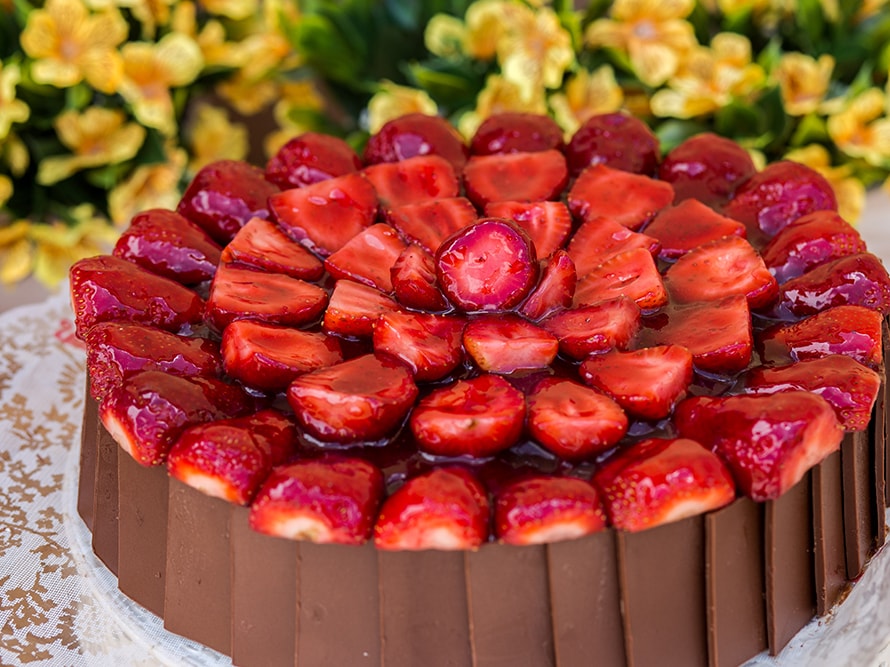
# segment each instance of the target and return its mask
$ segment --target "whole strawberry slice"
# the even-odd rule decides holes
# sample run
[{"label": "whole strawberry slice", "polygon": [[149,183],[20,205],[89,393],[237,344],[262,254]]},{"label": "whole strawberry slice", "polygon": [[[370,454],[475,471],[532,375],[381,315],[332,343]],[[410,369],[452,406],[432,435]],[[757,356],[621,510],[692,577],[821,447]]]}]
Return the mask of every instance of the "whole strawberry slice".
[{"label": "whole strawberry slice", "polygon": [[374,542],[377,549],[392,550],[464,550],[478,548],[488,539],[489,531],[490,508],[486,490],[474,476],[463,468],[445,467],[411,478],[382,504],[374,530]]},{"label": "whole strawberry slice", "polygon": [[290,238],[302,244],[317,255],[325,257],[339,249],[349,240],[374,222],[378,207],[377,196],[373,186],[357,173],[350,174],[322,181],[300,188],[295,188],[278,193],[269,198],[269,206],[280,226]]},{"label": "whole strawberry slice", "polygon": [[645,233],[658,241],[661,246],[659,257],[668,261],[672,261],[700,246],[727,236],[746,237],[746,227],[741,223],[721,215],[695,199],[685,199],[676,205],[661,210],[645,228]]},{"label": "whole strawberry slice", "polygon": [[399,310],[399,304],[390,297],[371,287],[348,280],[340,280],[336,282],[323,317],[323,331],[346,337],[369,337],[373,332],[374,324],[381,314]]},{"label": "whole strawberry slice", "polygon": [[438,286],[437,280],[435,258],[418,245],[410,244],[402,252],[396,260],[391,269],[391,280],[396,299],[401,304],[409,308],[427,311],[444,311],[450,306]]},{"label": "whole strawberry slice", "polygon": [[579,538],[605,529],[607,521],[600,495],[592,484],[582,479],[566,477],[551,477],[540,475],[518,480],[507,485],[497,493],[494,502],[494,526],[496,539],[504,543],[516,545],[541,544]]},{"label": "whole strawberry slice", "polygon": [[310,541],[316,543],[358,545],[370,539],[384,489],[384,478],[380,470],[365,460],[330,455],[320,459],[300,461],[274,469],[263,484],[251,506],[248,520],[251,528],[261,533],[289,539]]},{"label": "whole strawberry slice", "polygon": [[651,438],[634,443],[620,449],[595,472],[593,482],[601,492],[607,512],[613,526],[624,531],[636,532],[701,514],[727,505],[736,498],[735,484],[728,468],[719,457],[694,440],[684,437],[672,439]]},{"label": "whole strawberry slice", "polygon": [[497,218],[482,218],[476,223],[452,235],[440,247],[435,258],[438,284],[450,302],[462,311],[501,311],[510,309],[517,305],[526,297],[537,282],[538,270],[534,246],[526,233],[512,222]]},{"label": "whole strawberry slice", "polygon": [[670,184],[641,175],[597,164],[586,169],[578,176],[568,193],[567,202],[573,215],[583,221],[593,218],[603,217],[609,218],[634,231],[638,230],[655,216],[658,212],[672,203],[674,199],[674,192]]},{"label": "whole strawberry slice", "polygon": [[592,270],[616,255],[637,248],[646,248],[653,256],[659,253],[660,242],[652,236],[632,231],[613,219],[602,217],[590,217],[577,229],[567,247],[567,251],[574,263],[578,277],[583,277]]},{"label": "whole strawberry slice", "polygon": [[557,456],[570,461],[584,460],[609,450],[626,434],[629,420],[617,403],[607,396],[571,380],[563,378],[548,377],[538,383],[528,396],[528,427],[531,434],[540,444]]},{"label": "whole strawberry slice", "polygon": [[667,417],[677,401],[683,397],[693,378],[693,356],[686,348],[678,345],[664,345],[629,351],[612,351],[605,354],[591,356],[580,365],[580,374],[585,383],[602,391],[613,398],[629,414],[643,419],[655,421]]},{"label": "whole strawberry slice", "polygon": [[577,281],[577,276],[574,263],[566,251],[558,250],[548,258],[541,262],[540,279],[537,285],[520,307],[520,313],[532,321],[537,321],[559,310],[570,308],[573,302]]},{"label": "whole strawberry slice", "polygon": [[149,209],[133,217],[128,228],[118,239],[112,254],[141,266],[151,272],[174,280],[185,285],[194,285],[212,278],[220,261],[221,249],[205,231],[176,212],[163,209]]},{"label": "whole strawberry slice", "polygon": [[790,391],[773,395],[713,397],[701,396],[683,400],[675,410],[674,421],[681,436],[695,439],[714,451],[728,464],[741,491],[754,500],[761,501],[777,498],[797,483],[808,470],[839,448],[844,432],[830,404],[821,397],[806,391]]},{"label": "whole strawberry slice", "polygon": [[277,410],[267,409],[248,416],[220,420],[193,426],[183,431],[168,453],[167,470],[171,476],[206,494],[239,505],[248,505],[274,466],[282,463],[294,452],[297,434],[293,421]]},{"label": "whole strawberry slice", "polygon": [[446,238],[476,221],[479,212],[466,197],[447,197],[449,198],[431,199],[384,209],[384,215],[387,222],[396,229],[408,241],[421,247],[429,253],[434,253]]},{"label": "whole strawberry slice", "polygon": [[477,155],[470,158],[463,171],[463,182],[468,197],[476,206],[483,208],[491,202],[508,201],[524,201],[531,202],[558,199],[568,181],[568,172],[564,155],[556,149],[537,152],[517,152],[500,155]]},{"label": "whole strawberry slice", "polygon": [[646,248],[636,248],[615,255],[587,273],[577,284],[574,297],[574,306],[585,306],[621,296],[625,296],[633,300],[642,311],[656,310],[668,302],[668,294],[652,255]]},{"label": "whole strawberry slice", "polygon": [[221,348],[225,368],[228,375],[238,380],[248,387],[262,391],[276,392],[285,390],[295,378],[304,373],[327,367],[341,362],[343,357],[339,342],[336,338],[317,333],[249,320],[237,320],[228,325],[223,333]]},{"label": "whole strawberry slice", "polygon": [[503,112],[494,114],[484,120],[476,131],[470,143],[470,152],[474,155],[486,155],[519,152],[535,152],[553,149],[561,151],[564,147],[563,133],[558,124],[548,115],[523,112]]},{"label": "whole strawberry slice", "polygon": [[522,431],[526,410],[524,395],[504,379],[495,375],[482,375],[437,389],[419,401],[411,415],[409,423],[419,449],[432,454],[453,457],[461,456],[486,457],[508,448],[517,442]]},{"label": "whole strawberry slice", "polygon": [[630,346],[640,329],[641,321],[640,309],[631,299],[623,296],[594,304],[560,311],[541,320],[538,324],[558,338],[561,352],[574,359],[583,359],[591,354],[604,352],[614,348],[626,349]]},{"label": "whole strawberry slice", "polygon": [[590,118],[575,132],[566,148],[566,154],[572,175],[576,176],[589,166],[602,164],[614,169],[649,175],[654,174],[659,162],[660,151],[658,139],[642,121],[626,113],[616,112],[595,115]]},{"label": "whole strawberry slice", "polygon": [[337,137],[313,132],[306,132],[287,141],[267,163],[265,170],[265,178],[283,190],[297,187],[301,187],[356,171],[361,168],[361,161],[349,144]]},{"label": "whole strawberry slice", "polygon": [[373,186],[380,204],[384,207],[394,208],[413,203],[444,198],[453,198],[459,195],[459,182],[452,164],[445,159],[433,154],[411,157],[398,162],[381,162],[367,167],[361,172],[365,179]]},{"label": "whole strawberry slice", "polygon": [[364,159],[367,164],[374,164],[386,162],[400,162],[416,156],[436,155],[448,161],[456,173],[460,172],[467,159],[468,149],[461,136],[449,122],[442,117],[418,113],[409,113],[389,121],[370,137],[364,152]]},{"label": "whole strawberry slice", "polygon": [[544,329],[514,314],[482,315],[471,320],[463,332],[463,346],[469,356],[482,371],[493,373],[508,374],[521,369],[547,368],[558,354],[559,342],[556,337]]},{"label": "whole strawberry slice", "polygon": [[572,228],[572,218],[565,204],[561,202],[551,201],[528,202],[503,201],[490,203],[485,206],[485,216],[505,218],[512,220],[526,231],[534,244],[538,258],[548,257],[563,246]]},{"label": "whole strawberry slice", "polygon": [[463,360],[461,337],[465,324],[462,318],[410,312],[391,312],[382,314],[375,324],[372,339],[375,353],[393,357],[408,365],[417,381],[429,381],[441,379],[455,370]]},{"label": "whole strawberry slice", "polygon": [[114,256],[101,255],[80,260],[74,263],[69,270],[71,301],[76,327],[76,337],[83,339],[88,329],[98,323],[108,321],[126,321],[149,325],[162,329],[176,332],[188,325],[200,324],[203,318],[204,302],[196,293],[174,281],[152,273],[132,263]]},{"label": "whole strawberry slice", "polygon": [[310,281],[318,280],[324,274],[324,267],[321,261],[300,244],[290,239],[275,223],[259,218],[251,218],[238,232],[222,253],[222,262],[227,263],[235,263],[274,273],[278,273]]},{"label": "whole strawberry slice", "polygon": [[881,376],[875,371],[844,355],[831,355],[803,361],[784,366],[754,368],[745,373],[744,384],[746,392],[756,394],[772,394],[777,392],[793,390],[805,390],[821,396],[832,405],[843,428],[849,431],[861,431],[868,427],[881,384]]},{"label": "whole strawberry slice", "polygon": [[325,267],[330,275],[337,279],[346,278],[374,287],[388,293],[393,291],[391,269],[406,246],[394,228],[380,222],[365,229],[348,241],[345,245],[325,259]]},{"label": "whole strawberry slice", "polygon": [[378,441],[393,433],[411,408],[418,392],[410,371],[403,365],[368,354],[297,377],[288,389],[287,398],[300,425],[315,438],[324,442],[348,443]]}]

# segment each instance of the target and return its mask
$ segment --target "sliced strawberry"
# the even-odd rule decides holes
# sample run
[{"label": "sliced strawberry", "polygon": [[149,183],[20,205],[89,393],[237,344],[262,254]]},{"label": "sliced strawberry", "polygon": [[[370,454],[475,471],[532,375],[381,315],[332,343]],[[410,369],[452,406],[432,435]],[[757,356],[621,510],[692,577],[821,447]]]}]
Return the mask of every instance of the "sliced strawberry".
[{"label": "sliced strawberry", "polygon": [[317,543],[357,545],[366,542],[370,537],[384,491],[384,478],[380,470],[365,460],[331,455],[320,459],[300,461],[274,469],[260,489],[251,507],[248,520],[251,528],[261,533],[294,540],[303,540]]},{"label": "sliced strawberry", "polygon": [[648,127],[640,120],[626,113],[615,112],[592,116],[576,131],[566,148],[566,155],[572,174],[576,176],[589,166],[602,164],[614,169],[649,175],[654,174],[658,165],[660,154],[659,141]]},{"label": "sliced strawberry", "polygon": [[394,229],[388,225],[380,223],[368,227],[348,241],[345,245],[325,259],[325,268],[335,278],[348,278],[386,292],[393,292],[393,286],[391,276],[391,269],[406,246]]},{"label": "sliced strawberry", "polygon": [[531,202],[501,201],[489,203],[485,207],[485,215],[512,220],[526,231],[534,244],[538,258],[546,258],[563,246],[572,228],[572,219],[567,207],[562,202],[548,201]]},{"label": "sliced strawberry", "polygon": [[435,390],[419,401],[408,421],[419,449],[432,454],[453,457],[461,456],[486,457],[508,448],[517,442],[522,431],[526,410],[524,395],[498,375],[480,375]]},{"label": "sliced strawberry", "polygon": [[694,199],[685,199],[676,205],[661,210],[644,230],[646,234],[656,239],[661,245],[658,257],[670,261],[674,260],[697,247],[726,236],[746,237],[746,227],[741,223],[721,215],[699,201]]},{"label": "sliced strawberry", "polygon": [[406,367],[395,362],[377,358],[369,354],[300,376],[293,381],[288,390],[287,397],[298,421],[311,435],[324,442],[348,443],[378,441],[393,433],[411,408],[418,391],[410,372]]},{"label": "sliced strawberry", "polygon": [[468,150],[462,137],[448,121],[441,117],[419,113],[410,113],[389,121],[377,132],[371,136],[365,148],[364,159],[367,164],[375,164],[385,162],[399,162],[416,156],[435,155],[443,158],[451,164],[455,172],[459,173],[466,161]]},{"label": "sliced strawberry", "polygon": [[344,140],[334,136],[311,132],[307,132],[291,139],[281,147],[265,166],[265,178],[283,190],[309,185],[357,171],[361,168],[361,161],[353,149]]},{"label": "sliced strawberry", "polygon": [[528,427],[531,434],[540,444],[557,456],[572,461],[583,460],[610,450],[626,433],[629,420],[617,403],[607,396],[571,380],[563,378],[548,377],[538,383],[528,396]]},{"label": "sliced strawberry", "polygon": [[450,198],[432,199],[385,209],[384,214],[387,222],[398,230],[407,241],[417,244],[430,253],[434,253],[446,238],[476,221],[478,212],[471,202],[464,197],[448,197]]},{"label": "sliced strawberry", "polygon": [[422,313],[400,312],[391,312],[382,314],[373,327],[373,345],[375,353],[394,357],[406,364],[412,371],[416,380],[421,381],[438,380],[449,374],[459,366],[463,359],[461,344],[461,336],[466,322],[460,318]]},{"label": "sliced strawberry", "polygon": [[699,396],[683,400],[675,410],[674,421],[681,435],[695,439],[718,454],[729,466],[741,491],[756,501],[775,499],[796,484],[810,468],[838,449],[845,434],[832,408],[823,398],[806,391],[790,391],[773,395],[714,397]]},{"label": "sliced strawberry", "polygon": [[76,327],[76,337],[83,339],[88,329],[98,323],[108,321],[126,321],[149,325],[169,331],[178,331],[188,325],[200,324],[203,318],[204,302],[197,294],[178,283],[150,272],[132,263],[114,256],[101,255],[76,261],[69,270],[71,301]]},{"label": "sliced strawberry", "polygon": [[562,151],[564,147],[563,132],[554,119],[547,115],[524,112],[500,112],[487,117],[477,129],[470,143],[470,152],[474,155],[486,155],[519,152],[538,152],[553,149]]},{"label": "sliced strawberry", "polygon": [[268,198],[278,193],[278,187],[266,181],[262,170],[245,162],[233,160],[222,160],[203,167],[191,181],[177,207],[177,212],[204,229],[213,239],[222,244],[228,243],[245,223],[253,217],[269,218]]},{"label": "sliced strawberry", "polygon": [[609,218],[634,231],[638,230],[659,212],[673,202],[674,192],[670,184],[641,175],[612,168],[599,164],[582,171],[568,193],[567,203],[573,215],[583,221],[599,217]]},{"label": "sliced strawberry", "polygon": [[578,277],[582,277],[601,264],[618,254],[637,248],[646,248],[654,257],[661,246],[658,240],[646,234],[635,232],[609,218],[595,217],[584,221],[572,237],[567,248],[567,252],[575,264]]},{"label": "sliced strawberry", "polygon": [[683,437],[674,439],[651,438],[631,444],[618,450],[594,475],[593,482],[600,490],[612,525],[618,529],[634,532],[676,521],[723,507],[736,498],[735,484],[728,468],[720,458],[694,440]]},{"label": "sliced strawberry", "polygon": [[488,539],[490,512],[486,489],[471,473],[462,468],[450,467],[437,469],[410,479],[383,503],[374,530],[374,540],[376,548],[387,550],[462,550],[478,548]]},{"label": "sliced strawberry", "polygon": [[602,391],[610,396],[632,416],[654,421],[667,417],[678,400],[683,397],[693,378],[693,356],[686,348],[678,345],[664,345],[623,352],[615,350],[605,354],[591,356],[580,365],[580,374],[585,383]]},{"label": "sliced strawberry", "polygon": [[463,333],[463,345],[468,354],[482,371],[501,374],[507,374],[522,369],[546,368],[551,364],[558,352],[559,343],[555,336],[543,329],[514,314],[482,315],[470,321]]},{"label": "sliced strawberry", "polygon": [[670,293],[672,300],[678,303],[686,303],[696,301],[710,301],[738,294],[746,296],[751,309],[761,309],[771,304],[777,296],[778,284],[765,265],[761,257],[745,239],[737,236],[726,236],[693,249],[678,259],[665,273],[665,285]]},{"label": "sliced strawberry", "polygon": [[222,253],[222,261],[226,263],[236,263],[270,272],[283,274],[309,281],[319,280],[325,271],[321,261],[300,244],[290,239],[275,223],[259,218],[251,218],[238,232]]},{"label": "sliced strawberry", "polygon": [[361,173],[372,186],[382,207],[394,208],[423,201],[457,197],[459,193],[459,182],[452,164],[445,159],[436,155],[431,154],[411,157],[398,162],[383,162],[366,167]]},{"label": "sliced strawberry", "polygon": [[582,479],[566,477],[550,477],[541,475],[517,480],[507,485],[497,493],[494,502],[494,526],[496,539],[506,544],[525,545],[549,543],[578,538],[606,529],[607,521],[600,495],[592,484]]},{"label": "sliced strawberry", "polygon": [[305,246],[317,255],[324,257],[339,249],[349,240],[375,221],[378,206],[377,196],[373,187],[357,173],[350,174],[322,181],[303,187],[282,191],[269,198],[269,206],[276,219],[288,236]]},{"label": "sliced strawberry", "polygon": [[558,199],[568,181],[568,172],[564,155],[556,149],[537,152],[517,152],[500,155],[478,155],[470,158],[463,172],[464,187],[470,200],[482,209],[490,202],[507,201],[522,201],[531,202]]},{"label": "sliced strawberry", "polygon": [[299,375],[339,363],[344,359],[340,346],[336,338],[322,334],[248,320],[237,320],[228,325],[223,333],[221,349],[227,374],[254,389],[273,392],[282,391]]},{"label": "sliced strawberry", "polygon": [[591,354],[604,352],[615,348],[627,350],[640,329],[641,317],[639,307],[628,297],[619,297],[589,306],[578,307],[558,312],[543,319],[538,323],[558,338],[561,352],[574,359],[583,359]]},{"label": "sliced strawberry", "polygon": [[548,258],[541,262],[540,278],[538,285],[534,288],[520,308],[520,312],[530,320],[537,321],[559,310],[571,307],[577,283],[577,276],[574,263],[566,251],[558,250]]},{"label": "sliced strawberry", "polygon": [[237,267],[233,265],[223,265],[217,272],[211,287],[207,303],[205,318],[208,325],[220,333],[233,321],[241,319],[252,319],[269,323],[296,326],[314,321],[322,314],[327,303],[327,293],[317,285],[282,274],[276,274]]},{"label": "sliced strawberry", "polygon": [[448,309],[448,303],[438,286],[437,280],[435,258],[418,245],[411,244],[406,247],[393,265],[391,271],[391,280],[396,298],[401,304],[409,308],[428,311],[442,311]]},{"label": "sliced strawberry", "polygon": [[668,294],[652,255],[646,248],[636,248],[615,255],[587,273],[577,284],[574,297],[574,306],[590,305],[619,296],[625,296],[633,300],[642,311],[656,310],[668,302]]},{"label": "sliced strawberry", "polygon": [[527,234],[514,223],[497,218],[482,218],[476,223],[452,235],[440,247],[435,257],[438,284],[450,302],[463,311],[501,311],[513,308],[526,297],[537,282],[538,269],[534,247]]},{"label": "sliced strawberry", "polygon": [[768,394],[792,390],[806,390],[821,396],[832,405],[843,428],[849,431],[861,431],[868,427],[881,384],[881,375],[845,355],[830,355],[824,357],[802,361],[781,367],[760,367],[749,370],[743,379],[747,393]]},{"label": "sliced strawberry", "polygon": [[248,505],[275,465],[282,463],[295,449],[297,430],[292,420],[277,410],[267,409],[245,417],[225,419],[192,426],[182,433],[170,450],[167,459],[167,470],[171,476],[206,494],[239,505]]},{"label": "sliced strawberry", "polygon": [[381,314],[399,310],[398,303],[378,290],[349,280],[341,280],[336,282],[323,318],[323,331],[347,337],[364,337],[372,335],[375,321]]},{"label": "sliced strawberry", "polygon": [[193,285],[212,279],[220,260],[221,248],[204,230],[174,211],[162,209],[151,209],[138,214],[131,220],[129,228],[122,233],[114,248],[113,254],[136,264],[156,274],[169,278],[185,285]]}]

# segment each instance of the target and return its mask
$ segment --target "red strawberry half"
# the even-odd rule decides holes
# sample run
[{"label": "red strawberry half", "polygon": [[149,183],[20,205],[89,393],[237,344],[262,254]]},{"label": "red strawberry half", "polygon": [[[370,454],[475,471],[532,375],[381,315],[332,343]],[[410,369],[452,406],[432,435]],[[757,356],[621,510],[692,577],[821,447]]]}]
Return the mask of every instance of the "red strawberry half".
[{"label": "red strawberry half", "polygon": [[567,207],[561,202],[550,201],[528,202],[503,201],[489,203],[485,208],[485,216],[505,218],[512,220],[526,231],[534,244],[538,258],[546,258],[563,246],[572,228],[572,219]]},{"label": "red strawberry half", "polygon": [[325,259],[325,268],[335,278],[348,278],[371,286],[386,292],[392,292],[391,269],[406,246],[392,227],[383,223],[373,225],[365,229],[351,239],[341,248]]},{"label": "red strawberry half", "polygon": [[698,200],[709,206],[718,206],[726,202],[739,186],[756,173],[756,168],[748,151],[730,139],[711,133],[701,133],[687,139],[669,152],[659,167],[659,178],[672,184],[675,190],[677,200]]},{"label": "red strawberry half", "polygon": [[478,212],[471,202],[464,197],[450,197],[422,201],[384,209],[386,221],[395,228],[408,241],[417,245],[434,254],[443,241],[451,235],[475,222],[478,217]]},{"label": "red strawberry half", "polygon": [[450,306],[438,286],[437,279],[435,258],[418,245],[411,244],[406,247],[396,260],[391,269],[391,281],[397,301],[408,308],[429,311],[444,311]]},{"label": "red strawberry half", "polygon": [[366,163],[373,164],[384,162],[399,162],[417,156],[435,155],[443,158],[451,164],[455,172],[459,172],[466,162],[468,149],[461,136],[449,122],[441,117],[419,113],[410,113],[388,121],[383,127],[370,138],[365,148],[364,157]]},{"label": "red strawberry half", "polygon": [[482,122],[475,133],[470,144],[470,152],[475,155],[486,155],[519,152],[534,152],[552,149],[561,151],[564,147],[563,134],[561,128],[550,116],[524,112],[502,112],[491,115]]},{"label": "red strawberry half", "polygon": [[468,198],[481,209],[491,202],[510,201],[522,201],[531,202],[557,199],[568,182],[568,173],[565,158],[561,152],[551,149],[538,152],[517,152],[500,155],[478,155],[470,158],[463,172],[464,184]]},{"label": "red strawberry half", "polygon": [[324,274],[324,267],[321,261],[301,245],[290,239],[275,223],[259,218],[251,218],[238,232],[222,253],[222,261],[226,263],[236,263],[274,273],[278,273],[310,281],[318,280]]},{"label": "red strawberry half", "polygon": [[674,198],[674,191],[669,184],[645,176],[607,167],[600,164],[586,169],[578,177],[568,193],[568,206],[575,217],[583,221],[599,217],[609,218],[633,230],[637,230],[652,219],[659,211],[672,203]]},{"label": "red strawberry half", "polygon": [[558,354],[559,341],[552,334],[520,317],[512,314],[498,314],[482,316],[472,319],[463,331],[463,345],[470,357],[482,371],[503,374],[508,374],[521,369],[547,368]]},{"label": "red strawberry half", "polygon": [[265,169],[265,178],[284,190],[296,187],[301,187],[356,171],[361,168],[361,161],[354,151],[344,140],[334,136],[311,132],[307,132],[291,139],[281,147],[268,162]]},{"label": "red strawberry half", "polygon": [[383,162],[366,167],[361,173],[373,187],[382,206],[392,208],[424,201],[457,197],[459,193],[459,183],[453,167],[447,159],[431,154],[407,158],[398,162]]},{"label": "red strawberry half", "polygon": [[566,154],[572,174],[577,175],[589,166],[602,164],[614,169],[649,175],[654,173],[657,167],[660,153],[658,139],[642,121],[626,113],[616,112],[592,116],[577,130],[566,148]]},{"label": "red strawberry half", "polygon": [[644,230],[646,234],[656,239],[662,245],[658,256],[666,260],[674,260],[697,247],[726,236],[746,237],[746,229],[743,224],[719,214],[696,199],[685,199],[676,205],[661,210]]},{"label": "red strawberry half", "polygon": [[348,280],[341,280],[336,282],[323,318],[323,328],[325,332],[347,337],[366,337],[372,334],[375,321],[381,314],[399,310],[399,304],[390,297],[371,287]]},{"label": "red strawberry half", "polygon": [[639,308],[630,298],[622,297],[600,302],[594,305],[578,307],[558,312],[543,319],[538,323],[545,329],[554,335],[559,341],[560,350],[566,355],[575,359],[583,359],[591,354],[604,352],[614,348],[628,349],[640,329],[641,317]]},{"label": "red strawberry half", "polygon": [[402,312],[392,312],[382,314],[373,327],[373,345],[376,353],[391,356],[405,363],[411,370],[418,381],[428,381],[441,379],[456,369],[462,361],[461,335],[466,322],[461,318],[422,313]]},{"label": "red strawberry half", "polygon": [[630,298],[644,311],[656,310],[668,302],[668,294],[652,255],[646,248],[637,248],[620,253],[610,258],[589,272],[577,282],[573,302],[577,306],[591,305],[606,300],[622,296]]},{"label": "red strawberry half", "polygon": [[577,283],[577,276],[574,263],[567,253],[558,249],[555,253],[541,263],[541,276],[539,281],[520,308],[521,313],[530,320],[537,321],[559,310],[568,308],[572,305]]},{"label": "red strawberry half", "polygon": [[646,248],[652,255],[657,255],[660,245],[659,241],[651,236],[633,231],[616,221],[605,217],[593,217],[582,223],[573,236],[566,249],[574,263],[578,276],[582,277],[601,264],[618,254],[637,248]]}]

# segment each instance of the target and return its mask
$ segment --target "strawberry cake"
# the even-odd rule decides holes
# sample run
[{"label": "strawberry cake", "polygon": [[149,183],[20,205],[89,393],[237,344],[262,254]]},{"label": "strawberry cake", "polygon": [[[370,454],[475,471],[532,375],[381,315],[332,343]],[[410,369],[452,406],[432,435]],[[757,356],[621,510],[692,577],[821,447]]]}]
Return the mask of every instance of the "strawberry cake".
[{"label": "strawberry cake", "polygon": [[92,534],[94,552],[117,577],[121,591],[163,619],[166,628],[229,655],[236,665],[583,665],[661,665],[667,646],[676,665],[735,665],[763,652],[778,653],[802,626],[839,603],[886,537],[885,317],[890,311],[890,277],[853,227],[839,216],[833,192],[822,176],[800,164],[780,161],[757,172],[745,149],[713,134],[693,136],[664,154],[645,124],[621,113],[592,117],[569,141],[547,116],[507,113],[488,118],[468,144],[441,118],[413,114],[389,122],[359,153],[339,138],[309,133],[293,138],[262,168],[228,160],[207,166],[191,181],[176,210],[150,210],[136,215],[110,255],[79,260],[69,274],[77,333],[87,346],[88,402],[84,417],[78,510]]}]

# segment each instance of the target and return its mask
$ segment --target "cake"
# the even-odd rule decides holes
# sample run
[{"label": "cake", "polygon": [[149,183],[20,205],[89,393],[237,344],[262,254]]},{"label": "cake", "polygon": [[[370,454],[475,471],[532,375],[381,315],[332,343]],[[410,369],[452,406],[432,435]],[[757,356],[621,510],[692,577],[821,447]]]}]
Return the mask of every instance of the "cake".
[{"label": "cake", "polygon": [[744,149],[714,134],[693,136],[663,155],[645,124],[621,113],[592,117],[568,142],[548,117],[512,113],[488,118],[468,144],[441,118],[414,114],[394,120],[369,139],[361,158],[341,139],[308,132],[289,141],[262,169],[238,162],[217,162],[198,172],[175,211],[150,210],[136,215],[110,255],[80,260],[70,272],[77,335],[86,342],[88,377],[77,510],[92,533],[94,552],[117,577],[120,591],[163,619],[168,629],[230,656],[236,665],[578,665],[662,665],[667,649],[676,665],[735,665],[765,650],[777,654],[801,627],[837,604],[885,539],[887,496],[885,343],[890,277],[837,209],[831,187],[814,170],[783,161],[757,171]]}]

